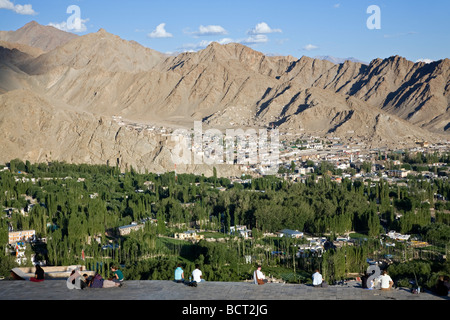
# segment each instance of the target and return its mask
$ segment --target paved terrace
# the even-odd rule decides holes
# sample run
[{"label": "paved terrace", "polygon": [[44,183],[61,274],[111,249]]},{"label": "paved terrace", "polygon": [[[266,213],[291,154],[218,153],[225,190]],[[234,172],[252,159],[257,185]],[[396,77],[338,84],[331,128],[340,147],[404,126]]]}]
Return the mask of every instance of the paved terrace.
[{"label": "paved terrace", "polygon": [[[446,302],[442,305],[441,301],[449,301],[450,297],[439,297],[429,292],[418,294],[412,294],[406,289],[400,289],[387,292],[378,290],[364,290],[359,287],[359,283],[351,282],[343,286],[331,286],[327,288],[314,288],[309,285],[272,283],[261,286],[244,282],[206,282],[194,287],[190,287],[170,281],[126,281],[123,287],[79,290],[67,288],[65,280],[47,280],[41,283],[33,283],[29,281],[3,280],[0,284],[0,304],[7,310],[13,310],[24,319],[28,315],[34,317],[42,315],[68,319],[87,316],[102,319],[108,316],[115,317],[123,315],[127,318],[144,316],[159,319],[212,319],[253,319],[280,319],[284,317],[291,317],[311,316],[313,310],[319,319],[335,319],[341,317],[348,319],[363,315],[386,316],[392,317],[398,315],[400,319],[412,317],[425,310],[446,310]],[[429,302],[439,304],[430,308]]]},{"label": "paved terrace", "polygon": [[130,300],[145,300],[220,301],[265,301],[288,300],[292,301],[307,300],[361,300],[372,300],[441,301],[450,300],[450,296],[440,297],[428,291],[413,295],[408,289],[400,288],[389,291],[373,290],[365,290],[360,287],[358,282],[354,281],[341,286],[330,286],[326,288],[314,288],[308,285],[295,284],[270,283],[260,286],[246,282],[207,282],[199,284],[198,287],[191,287],[171,281],[125,281],[123,287],[95,289],[90,288],[81,290],[67,288],[65,280],[49,280],[39,283],[33,283],[29,281],[9,280],[1,280],[0,285],[0,300]]}]

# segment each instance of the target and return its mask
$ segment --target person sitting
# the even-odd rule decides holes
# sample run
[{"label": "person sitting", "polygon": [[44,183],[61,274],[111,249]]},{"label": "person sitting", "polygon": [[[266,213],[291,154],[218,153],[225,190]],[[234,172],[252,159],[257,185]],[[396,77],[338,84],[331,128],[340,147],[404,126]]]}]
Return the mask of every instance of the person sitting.
[{"label": "person sitting", "polygon": [[192,273],[193,282],[195,282],[197,284],[206,281],[203,278],[202,272],[199,268],[199,264],[197,264],[196,263],[195,268]]},{"label": "person sitting", "polygon": [[175,270],[175,282],[179,283],[183,283],[184,281],[184,272],[182,268],[181,269],[181,264],[178,264],[176,269]]},{"label": "person sitting", "polygon": [[363,289],[369,289],[368,283],[369,275],[366,271],[363,276],[361,278],[361,285]]},{"label": "person sitting", "polygon": [[35,275],[34,277],[30,278],[30,281],[35,282],[40,282],[44,281],[45,276],[45,272],[44,271],[41,267],[41,266],[37,264],[36,266]]},{"label": "person sitting", "polygon": [[112,280],[112,281],[121,285],[122,284],[124,280],[124,276],[121,270],[120,270],[115,266],[113,265],[111,268],[112,273],[113,271],[113,278],[108,280]]},{"label": "person sitting", "polygon": [[89,288],[91,284],[94,277],[91,274],[90,276],[86,274],[84,274],[83,277],[85,278],[85,282],[88,288]]},{"label": "person sitting", "polygon": [[103,284],[104,280],[100,274],[96,273],[92,279],[90,283],[90,288],[103,288]]},{"label": "person sitting", "polygon": [[80,285],[81,289],[84,289],[88,287],[89,283],[88,276],[87,274],[83,274],[83,276],[80,280]]},{"label": "person sitting", "polygon": [[257,268],[254,272],[253,279],[254,277],[254,283],[260,285],[262,285],[268,282],[267,278],[266,280],[264,275],[261,270],[262,266],[260,265],[259,264]]},{"label": "person sitting", "polygon": [[312,275],[313,283],[313,287],[317,288],[318,287],[327,287],[327,284],[324,280],[323,282],[323,278],[319,271],[319,269],[316,269],[314,274]]},{"label": "person sitting", "polygon": [[393,285],[394,284],[392,279],[388,274],[386,270],[384,270],[382,274],[378,279],[378,280],[381,284],[381,290],[386,291],[392,290],[391,289]]},{"label": "person sitting", "polygon": [[121,283],[115,282],[112,280],[107,279],[103,279],[103,277],[99,274],[97,272],[90,283],[90,288],[104,288],[121,287],[122,285]]},{"label": "person sitting", "polygon": [[449,290],[445,283],[444,276],[439,276],[439,278],[436,285],[435,290],[436,294],[440,296],[447,296],[449,292]]},{"label": "person sitting", "polygon": [[447,288],[450,293],[450,287],[449,276],[444,276],[444,284]]}]

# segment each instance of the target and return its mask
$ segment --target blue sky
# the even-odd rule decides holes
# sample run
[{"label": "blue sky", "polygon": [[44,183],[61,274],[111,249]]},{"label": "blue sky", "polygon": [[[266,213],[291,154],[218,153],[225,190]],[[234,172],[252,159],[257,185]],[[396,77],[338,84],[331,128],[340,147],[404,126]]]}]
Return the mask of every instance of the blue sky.
[{"label": "blue sky", "polygon": [[[419,1],[391,0],[234,0],[221,1],[213,0],[172,1],[140,0],[0,0],[0,30],[15,30],[33,20],[43,25],[52,25],[81,35],[97,31],[102,28],[127,40],[134,40],[145,46],[161,52],[177,52],[202,49],[213,40],[221,43],[240,42],[266,54],[291,55],[295,57],[327,55],[343,58],[354,57],[364,61],[398,55],[413,61],[420,59],[437,60],[450,57],[450,18],[450,1],[444,0]],[[366,9],[375,4],[380,10],[380,29],[368,29],[367,22],[375,13]],[[80,17],[79,23],[68,24],[70,17]],[[70,5],[79,7],[79,16],[77,11],[66,12]]]}]

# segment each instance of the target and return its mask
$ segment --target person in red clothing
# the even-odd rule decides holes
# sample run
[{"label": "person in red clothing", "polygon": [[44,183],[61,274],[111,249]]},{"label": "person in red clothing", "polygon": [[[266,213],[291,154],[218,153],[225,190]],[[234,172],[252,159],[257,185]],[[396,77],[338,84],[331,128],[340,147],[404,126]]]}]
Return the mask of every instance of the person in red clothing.
[{"label": "person in red clothing", "polygon": [[41,265],[36,265],[36,269],[34,278],[30,278],[30,281],[35,282],[40,282],[44,281],[45,274],[44,270],[39,266]]}]

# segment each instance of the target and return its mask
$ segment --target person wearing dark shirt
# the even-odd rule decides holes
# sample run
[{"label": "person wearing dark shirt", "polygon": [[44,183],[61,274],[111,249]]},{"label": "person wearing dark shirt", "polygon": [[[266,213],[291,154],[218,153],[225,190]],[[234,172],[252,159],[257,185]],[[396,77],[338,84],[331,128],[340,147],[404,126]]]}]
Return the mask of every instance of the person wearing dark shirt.
[{"label": "person wearing dark shirt", "polygon": [[366,271],[362,277],[361,276],[361,280],[362,288],[364,289],[368,289],[367,283],[369,276],[369,275]]},{"label": "person wearing dark shirt", "polygon": [[30,281],[35,282],[40,282],[44,281],[45,276],[45,272],[44,271],[40,266],[41,265],[36,265],[36,267],[35,276],[31,278],[30,277]]},{"label": "person wearing dark shirt", "polygon": [[103,288],[103,284],[104,280],[100,274],[96,273],[94,277],[93,277],[91,282],[90,283],[90,288]]},{"label": "person wearing dark shirt", "polygon": [[440,276],[436,285],[436,294],[440,296],[447,296],[449,291],[448,287],[445,285],[444,276]]}]

